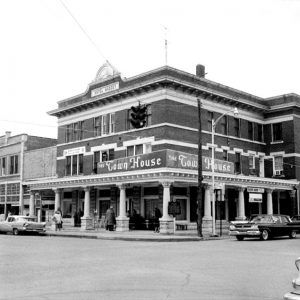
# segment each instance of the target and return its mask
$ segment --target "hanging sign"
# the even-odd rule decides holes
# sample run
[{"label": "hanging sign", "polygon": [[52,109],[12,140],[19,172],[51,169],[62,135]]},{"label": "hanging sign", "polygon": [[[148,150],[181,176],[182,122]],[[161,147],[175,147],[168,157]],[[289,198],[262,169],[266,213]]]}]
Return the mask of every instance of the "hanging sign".
[{"label": "hanging sign", "polygon": [[91,97],[93,97],[103,94],[119,89],[119,82],[117,82],[101,87],[97,88],[91,91]]},{"label": "hanging sign", "polygon": [[256,203],[262,203],[262,194],[256,193],[249,193],[249,202]]},{"label": "hanging sign", "polygon": [[247,187],[247,191],[250,193],[264,193],[264,188],[252,187]]}]

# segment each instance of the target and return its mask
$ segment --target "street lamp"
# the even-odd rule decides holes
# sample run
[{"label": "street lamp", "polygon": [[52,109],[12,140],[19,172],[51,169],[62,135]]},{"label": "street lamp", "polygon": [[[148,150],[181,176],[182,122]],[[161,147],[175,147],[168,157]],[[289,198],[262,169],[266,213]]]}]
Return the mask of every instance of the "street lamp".
[{"label": "street lamp", "polygon": [[212,236],[216,236],[215,219],[215,190],[214,185],[215,187],[214,178],[214,172],[215,174],[214,165],[214,142],[215,128],[218,122],[226,115],[232,112],[233,112],[234,116],[237,117],[239,113],[237,108],[235,106],[235,108],[224,113],[216,119],[217,120],[212,119],[212,157],[211,161],[212,171]]}]

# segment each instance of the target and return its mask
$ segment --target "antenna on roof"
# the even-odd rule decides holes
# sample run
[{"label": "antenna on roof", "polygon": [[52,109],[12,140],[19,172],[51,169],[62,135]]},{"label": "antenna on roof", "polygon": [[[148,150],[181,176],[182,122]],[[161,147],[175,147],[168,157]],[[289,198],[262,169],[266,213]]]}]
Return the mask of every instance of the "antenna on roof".
[{"label": "antenna on roof", "polygon": [[167,27],[163,25],[165,32],[165,65],[169,64],[168,63],[167,58],[168,60],[168,48],[167,33]]}]

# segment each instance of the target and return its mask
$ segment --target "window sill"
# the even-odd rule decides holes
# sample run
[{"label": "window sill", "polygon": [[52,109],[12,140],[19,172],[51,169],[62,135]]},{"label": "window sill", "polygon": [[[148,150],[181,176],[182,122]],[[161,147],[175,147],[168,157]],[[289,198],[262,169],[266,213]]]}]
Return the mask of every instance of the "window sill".
[{"label": "window sill", "polygon": [[273,145],[274,144],[282,144],[285,142],[283,141],[272,141],[274,142],[269,143]]}]

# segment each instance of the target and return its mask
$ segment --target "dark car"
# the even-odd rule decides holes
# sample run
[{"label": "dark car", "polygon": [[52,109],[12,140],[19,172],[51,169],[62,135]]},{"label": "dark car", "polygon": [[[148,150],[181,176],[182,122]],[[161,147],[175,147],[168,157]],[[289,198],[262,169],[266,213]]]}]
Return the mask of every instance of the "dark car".
[{"label": "dark car", "polygon": [[229,229],[229,236],[235,236],[240,241],[247,237],[259,237],[263,240],[267,240],[272,237],[279,236],[288,236],[291,238],[295,238],[297,233],[300,229],[300,222],[292,222],[289,216],[285,215],[278,215],[262,214],[251,216],[250,221],[235,221],[231,222]]},{"label": "dark car", "polygon": [[300,215],[294,215],[291,219],[293,222],[296,221],[300,221]]}]

